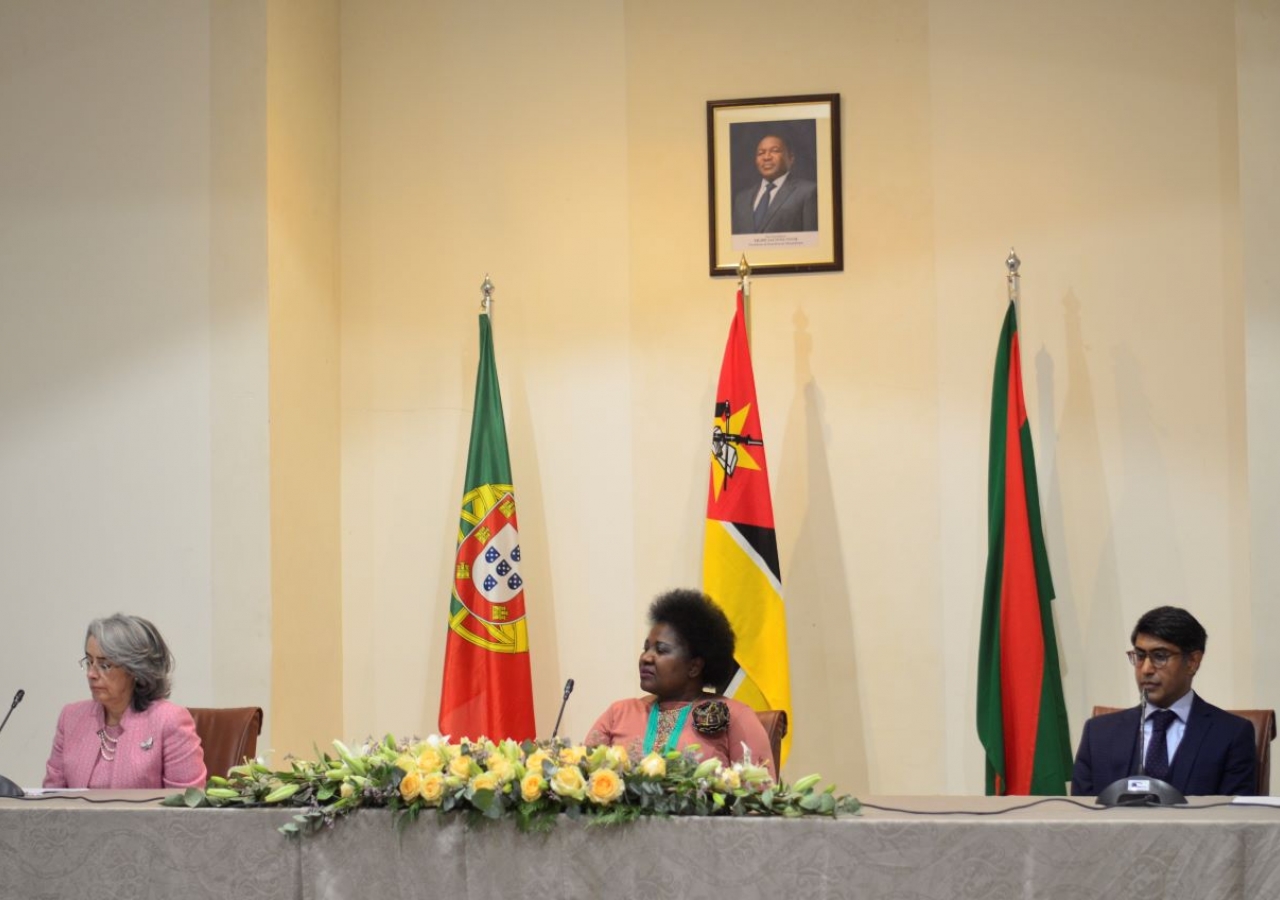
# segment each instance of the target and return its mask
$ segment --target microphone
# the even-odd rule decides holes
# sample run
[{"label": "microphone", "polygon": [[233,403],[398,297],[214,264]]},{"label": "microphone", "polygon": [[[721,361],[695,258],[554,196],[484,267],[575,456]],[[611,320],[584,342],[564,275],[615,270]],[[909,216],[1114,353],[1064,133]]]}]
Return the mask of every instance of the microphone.
[{"label": "microphone", "polygon": [[[9,779],[0,774],[0,797],[20,798],[24,796],[24,792],[19,786]],[[0,732],[2,732],[13,711],[25,696],[25,690],[19,689],[15,694],[10,708],[0,723]]]},{"label": "microphone", "polygon": [[569,678],[566,682],[564,687],[563,696],[553,731],[550,739],[554,741],[557,736],[563,714],[565,708],[568,700],[574,688],[574,679]]},{"label": "microphone", "polygon": [[1144,687],[1140,692],[1140,701],[1137,738],[1138,744],[1138,759],[1139,763],[1137,775],[1141,777],[1145,775],[1145,757],[1146,753],[1145,738],[1145,727],[1147,700],[1147,691]]}]

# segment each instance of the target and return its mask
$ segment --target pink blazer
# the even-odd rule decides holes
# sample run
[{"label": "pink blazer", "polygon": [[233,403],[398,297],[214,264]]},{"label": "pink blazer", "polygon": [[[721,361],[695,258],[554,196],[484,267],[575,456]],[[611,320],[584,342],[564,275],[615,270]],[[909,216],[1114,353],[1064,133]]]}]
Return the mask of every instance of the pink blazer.
[{"label": "pink blazer", "polygon": [[[156,700],[143,713],[127,708],[120,723],[122,730],[114,760],[110,765],[110,787],[115,789],[203,787],[207,779],[202,746],[188,709],[165,700]],[[43,783],[44,787],[80,788],[87,787],[100,751],[99,731],[105,723],[103,707],[93,699],[66,705],[61,711]]]}]

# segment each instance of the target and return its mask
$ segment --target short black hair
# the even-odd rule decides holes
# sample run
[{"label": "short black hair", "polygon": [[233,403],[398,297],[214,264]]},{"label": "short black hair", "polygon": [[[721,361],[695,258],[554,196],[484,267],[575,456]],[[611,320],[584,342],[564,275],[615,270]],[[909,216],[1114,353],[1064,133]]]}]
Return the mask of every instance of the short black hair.
[{"label": "short black hair", "polygon": [[789,138],[784,134],[779,131],[767,131],[757,142],[757,149],[762,142],[767,138],[772,137],[780,141],[784,149],[788,156],[794,156],[794,152],[791,146]]},{"label": "short black hair", "polygon": [[1135,644],[1138,634],[1146,634],[1177,646],[1183,653],[1204,652],[1208,635],[1200,622],[1187,610],[1171,606],[1163,606],[1151,610],[1142,615],[1135,626],[1131,635],[1131,644]]},{"label": "short black hair", "polygon": [[704,660],[703,681],[714,686],[722,691],[737,669],[734,655],[736,640],[732,626],[723,610],[706,593],[691,589],[673,589],[658,596],[649,607],[649,621],[651,626],[665,624],[672,628],[684,643],[691,658],[700,658]]}]

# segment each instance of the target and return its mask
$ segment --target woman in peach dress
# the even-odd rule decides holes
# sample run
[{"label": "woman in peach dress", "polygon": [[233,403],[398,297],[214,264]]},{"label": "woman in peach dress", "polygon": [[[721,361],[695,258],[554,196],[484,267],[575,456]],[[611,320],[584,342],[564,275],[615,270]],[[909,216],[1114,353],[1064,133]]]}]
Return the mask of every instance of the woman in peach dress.
[{"label": "woman in peach dress", "polygon": [[768,737],[754,711],[744,703],[716,694],[714,686],[725,684],[735,672],[735,635],[726,615],[705,593],[681,588],[660,595],[649,608],[650,631],[639,658],[640,687],[648,696],[615,701],[598,719],[587,734],[586,745],[623,745],[634,760],[651,753],[696,746],[701,758],[717,757],[726,765],[744,761],[748,753],[752,764],[766,765],[771,776],[777,778],[776,761],[772,759]]}]

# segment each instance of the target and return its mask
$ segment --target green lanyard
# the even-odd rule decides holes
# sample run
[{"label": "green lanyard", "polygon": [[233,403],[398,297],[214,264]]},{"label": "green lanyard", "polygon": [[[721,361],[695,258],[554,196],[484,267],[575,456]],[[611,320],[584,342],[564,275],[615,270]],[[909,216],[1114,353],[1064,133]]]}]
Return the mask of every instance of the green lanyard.
[{"label": "green lanyard", "polygon": [[[648,720],[643,750],[646,755],[652,752],[656,743],[659,718],[659,704],[655,697]],[[688,704],[682,708],[663,749],[663,753],[676,749],[679,737],[682,731],[692,705]]]}]

